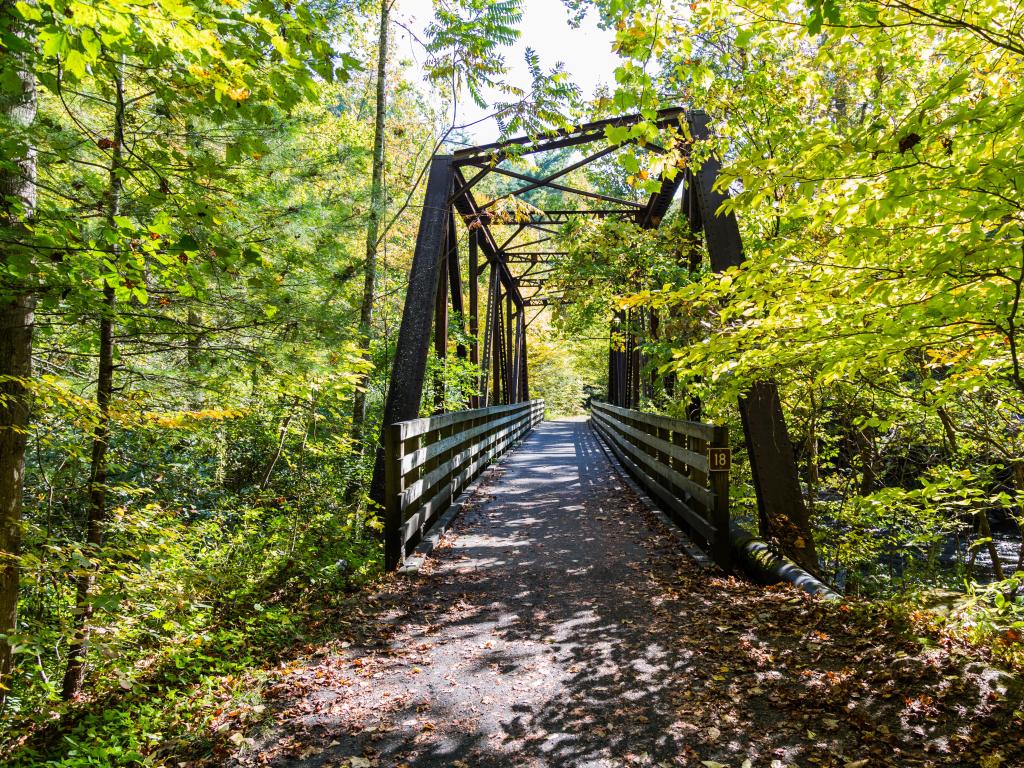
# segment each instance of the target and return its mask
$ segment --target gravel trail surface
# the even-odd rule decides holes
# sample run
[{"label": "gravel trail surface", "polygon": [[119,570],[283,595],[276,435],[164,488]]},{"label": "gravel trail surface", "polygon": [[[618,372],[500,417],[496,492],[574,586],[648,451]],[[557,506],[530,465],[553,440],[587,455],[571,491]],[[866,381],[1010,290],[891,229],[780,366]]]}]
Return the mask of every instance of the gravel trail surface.
[{"label": "gravel trail surface", "polygon": [[1004,680],[948,648],[924,646],[880,611],[820,603],[788,588],[764,589],[702,568],[683,553],[678,542],[623,483],[584,420],[542,423],[519,449],[487,474],[449,534],[416,577],[396,577],[371,599],[372,609],[338,625],[338,641],[282,669],[270,694],[274,725],[231,757],[232,764],[321,768],[529,766],[764,766],[974,766],[1004,768],[1024,766],[1020,701],[1004,691]]}]

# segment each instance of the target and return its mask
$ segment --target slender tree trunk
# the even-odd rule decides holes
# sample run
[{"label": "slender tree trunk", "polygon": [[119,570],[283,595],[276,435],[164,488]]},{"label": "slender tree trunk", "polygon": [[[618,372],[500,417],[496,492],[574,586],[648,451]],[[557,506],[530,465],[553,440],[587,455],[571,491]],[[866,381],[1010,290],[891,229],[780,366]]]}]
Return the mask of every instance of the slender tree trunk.
[{"label": "slender tree trunk", "polygon": [[[89,507],[85,546],[86,557],[98,558],[107,517],[107,493],[108,453],[110,434],[110,405],[113,392],[114,358],[114,318],[115,296],[114,287],[108,284],[104,289],[99,324],[99,356],[96,397],[97,421],[93,431],[88,489]],[[76,588],[75,632],[69,648],[68,663],[62,686],[62,698],[71,699],[80,693],[85,675],[93,607],[91,598],[96,576],[96,564],[92,563],[78,578]],[[115,78],[114,145],[111,150],[106,208],[108,226],[114,227],[114,218],[120,214],[122,187],[120,175],[123,164],[125,105],[123,69],[118,67]],[[114,245],[113,261],[117,264],[119,247]]]},{"label": "slender tree trunk", "polygon": [[262,479],[259,487],[261,491],[265,490],[269,487],[271,478],[274,470],[283,452],[286,442],[289,428],[295,414],[294,409],[283,418],[279,427],[279,438],[278,445],[270,461]]},{"label": "slender tree trunk", "polygon": [[991,559],[995,578],[999,581],[1005,580],[1005,575],[999,555],[998,550],[992,537],[992,532],[988,516],[987,509],[981,509],[976,513],[978,522],[979,535],[986,541],[985,545]]},{"label": "slender tree trunk", "polygon": [[818,439],[817,425],[818,421],[818,406],[813,387],[810,391],[810,412],[806,445],[807,451],[807,505],[809,514],[814,517],[820,481]]},{"label": "slender tree trunk", "polygon": [[959,451],[959,445],[957,436],[952,419],[945,408],[938,406],[937,412],[944,430],[944,435],[950,455],[951,459],[955,459]]},{"label": "slender tree trunk", "polygon": [[[36,200],[36,176],[35,151],[27,141],[20,146],[17,157],[6,158],[5,167],[0,167],[0,281],[0,712],[4,707],[13,669],[11,633],[16,630],[19,592],[24,464],[29,416],[32,341],[34,324],[34,296],[29,285],[10,276],[8,266],[16,259],[23,260],[27,231],[24,223],[34,215]],[[0,131],[9,136],[21,135],[33,123],[36,112],[35,78],[26,68],[18,67],[16,73],[19,85],[13,93],[0,88]],[[16,40],[24,40],[24,30],[13,19],[13,3],[3,0],[0,4],[0,19]],[[22,64],[21,52],[15,52],[11,60]],[[8,199],[18,202],[9,206]]]},{"label": "slender tree trunk", "polygon": [[[385,199],[383,178],[385,157],[384,150],[384,139],[386,108],[386,80],[387,70],[389,13],[391,0],[381,0],[377,70],[375,123],[373,149],[370,213],[368,219],[366,235],[366,253],[364,267],[364,283],[360,311],[359,331],[361,340],[368,350],[372,337],[373,306],[376,296],[377,254],[380,225],[384,215]],[[360,378],[354,400],[352,432],[356,440],[361,440],[366,414],[366,388],[370,375],[364,374]]]},{"label": "slender tree trunk", "polygon": [[854,432],[854,438],[857,442],[863,467],[860,485],[860,495],[867,495],[874,490],[877,483],[877,453],[875,449],[875,437],[873,428],[868,427],[862,429],[856,428]]},{"label": "slender tree trunk", "polygon": [[[109,406],[113,385],[113,323],[111,317],[114,305],[114,290],[109,286],[104,289],[103,313],[99,325],[100,346],[96,400],[98,411],[97,422],[93,431],[88,489],[89,507],[85,545],[85,555],[91,559],[97,558],[103,541],[103,530],[106,520],[107,492],[107,453],[109,441]],[[90,634],[90,622],[93,612],[91,597],[96,575],[96,563],[91,563],[76,579],[75,633],[69,648],[68,662],[62,688],[62,698],[71,699],[80,692],[84,678]]]}]

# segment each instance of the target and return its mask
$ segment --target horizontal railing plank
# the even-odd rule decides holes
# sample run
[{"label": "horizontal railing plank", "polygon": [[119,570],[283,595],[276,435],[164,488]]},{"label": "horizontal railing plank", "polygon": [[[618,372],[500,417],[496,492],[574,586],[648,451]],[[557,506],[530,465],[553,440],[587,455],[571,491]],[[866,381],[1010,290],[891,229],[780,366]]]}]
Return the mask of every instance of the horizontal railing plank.
[{"label": "horizontal railing plank", "polygon": [[460,411],[429,417],[401,422],[398,423],[400,439],[405,440],[460,423],[469,420],[480,418],[488,418],[499,414],[528,409],[532,401],[509,405],[493,406],[488,408]]},{"label": "horizontal railing plank", "polygon": [[680,461],[697,470],[706,473],[710,470],[707,456],[687,449],[617,421],[616,428],[620,431],[641,442],[653,449]]},{"label": "horizontal railing plank", "polygon": [[[592,402],[591,425],[611,453],[618,457],[625,469],[656,499],[666,512],[698,537],[718,564],[728,572],[733,567],[730,545],[729,482],[728,470],[730,443],[726,426],[678,420],[598,402]],[[714,470],[711,460],[713,453],[720,466]],[[699,452],[704,445],[709,449],[707,456]],[[666,432],[671,433],[673,439],[665,440]],[[699,441],[694,445],[689,443],[689,437]],[[685,474],[680,469],[693,471]]]},{"label": "horizontal railing plank", "polygon": [[440,482],[444,481],[445,476],[454,472],[461,468],[462,464],[471,459],[478,453],[511,432],[522,421],[514,421],[499,428],[483,440],[472,443],[469,447],[455,454],[421,478],[409,484],[403,492],[400,502],[404,509],[425,493]]},{"label": "horizontal railing plank", "polygon": [[690,495],[706,508],[711,508],[714,503],[714,494],[681,473],[644,452],[614,431],[619,425],[601,414],[602,421],[613,431],[612,438],[637,461],[649,468],[653,474],[675,485]]},{"label": "horizontal railing plank", "polygon": [[651,473],[649,469],[636,462],[624,451],[609,432],[607,425],[595,423],[600,434],[605,437],[608,446],[631,474],[666,507],[707,541],[712,541],[718,532],[713,525],[662,484],[661,478]]},{"label": "horizontal railing plank", "polygon": [[503,453],[505,448],[516,441],[527,430],[528,424],[523,422],[516,431],[507,435],[507,440],[498,439],[491,449],[476,454],[475,460],[438,490],[432,498],[408,517],[402,527],[402,541],[404,547],[417,535],[428,529],[436,517],[471,483],[496,455]]},{"label": "horizontal railing plank", "polygon": [[523,413],[513,413],[465,430],[443,439],[429,444],[403,456],[401,460],[401,473],[403,477],[430,460],[469,441],[480,438],[502,425],[513,423],[517,420],[523,418]]},{"label": "horizontal railing plank", "polygon": [[622,418],[635,420],[653,427],[683,434],[705,441],[710,441],[713,437],[713,426],[703,423],[671,418],[655,414],[644,413],[597,401],[592,401],[592,408],[607,411]]},{"label": "horizontal railing plank", "polygon": [[[395,568],[438,517],[484,468],[522,438],[543,418],[544,404],[541,399],[521,403],[458,412],[392,424],[386,431],[385,449],[386,477],[389,492],[386,499],[387,512],[385,529],[386,551],[394,553],[387,558],[387,568]],[[424,475],[406,484],[406,477],[438,461],[438,465],[425,470]],[[419,438],[410,451],[405,453],[406,441]]]}]

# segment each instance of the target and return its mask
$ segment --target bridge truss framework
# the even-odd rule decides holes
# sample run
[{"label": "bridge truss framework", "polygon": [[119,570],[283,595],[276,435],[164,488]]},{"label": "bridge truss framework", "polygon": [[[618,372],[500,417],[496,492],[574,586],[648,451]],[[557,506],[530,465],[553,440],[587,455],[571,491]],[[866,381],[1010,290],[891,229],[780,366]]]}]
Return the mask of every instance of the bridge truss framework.
[{"label": "bridge truss framework", "polygon": [[[473,408],[522,402],[529,399],[526,334],[529,324],[548,306],[569,300],[549,288],[550,260],[566,254],[558,249],[559,227],[574,217],[600,218],[617,217],[650,229],[659,226],[682,186],[681,209],[693,233],[703,232],[712,271],[719,272],[742,263],[744,256],[738,224],[733,213],[717,213],[726,195],[714,186],[722,164],[714,157],[662,181],[661,186],[645,203],[573,187],[563,177],[610,155],[630,142],[614,144],[605,137],[608,127],[630,127],[644,119],[638,114],[590,123],[543,137],[519,137],[433,157],[429,170],[420,222],[383,418],[385,426],[419,417],[431,342],[438,359],[448,356],[452,322],[465,323],[455,353],[479,367],[482,376],[467,406]],[[773,517],[795,520],[806,515],[777,387],[770,381],[755,384],[738,402],[758,500],[762,533]],[[611,322],[626,332],[610,335],[608,401],[616,405],[635,409],[641,394],[641,343],[634,331],[637,319],[620,312]],[[588,154],[541,178],[503,166],[517,158],[569,148],[587,148]],[[659,111],[655,121],[660,130],[676,128],[697,143],[710,137],[708,116],[699,111],[676,108]],[[573,206],[509,216],[501,211],[501,202],[538,189],[558,190]],[[509,193],[482,203],[473,194],[481,181],[495,174],[520,184]],[[379,447],[370,495],[379,502],[383,499],[383,452]],[[460,224],[466,229],[468,295],[464,295],[458,229]],[[699,269],[699,249],[687,255],[692,269]],[[689,418],[699,420],[699,403],[695,403]],[[647,143],[645,151],[664,152],[658,145]],[[657,317],[648,315],[647,326],[657,328]]]}]

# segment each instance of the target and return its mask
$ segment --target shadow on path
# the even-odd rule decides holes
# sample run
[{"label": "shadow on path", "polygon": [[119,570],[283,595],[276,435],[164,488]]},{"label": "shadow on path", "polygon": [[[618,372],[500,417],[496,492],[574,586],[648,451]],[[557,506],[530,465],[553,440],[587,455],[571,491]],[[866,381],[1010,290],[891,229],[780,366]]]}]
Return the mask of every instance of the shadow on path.
[{"label": "shadow on path", "polygon": [[396,578],[378,598],[369,641],[327,648],[319,659],[284,671],[275,689],[277,724],[251,749],[234,756],[235,764],[344,767],[701,765],[708,760],[737,768],[748,758],[753,766],[976,766],[984,755],[1000,755],[1003,768],[1024,764],[1019,717],[1013,718],[1014,703],[991,688],[994,682],[941,649],[927,650],[880,614],[821,604],[789,589],[763,589],[703,570],[681,553],[675,540],[622,483],[584,421],[545,422],[483,482],[455,528],[415,580]]}]

